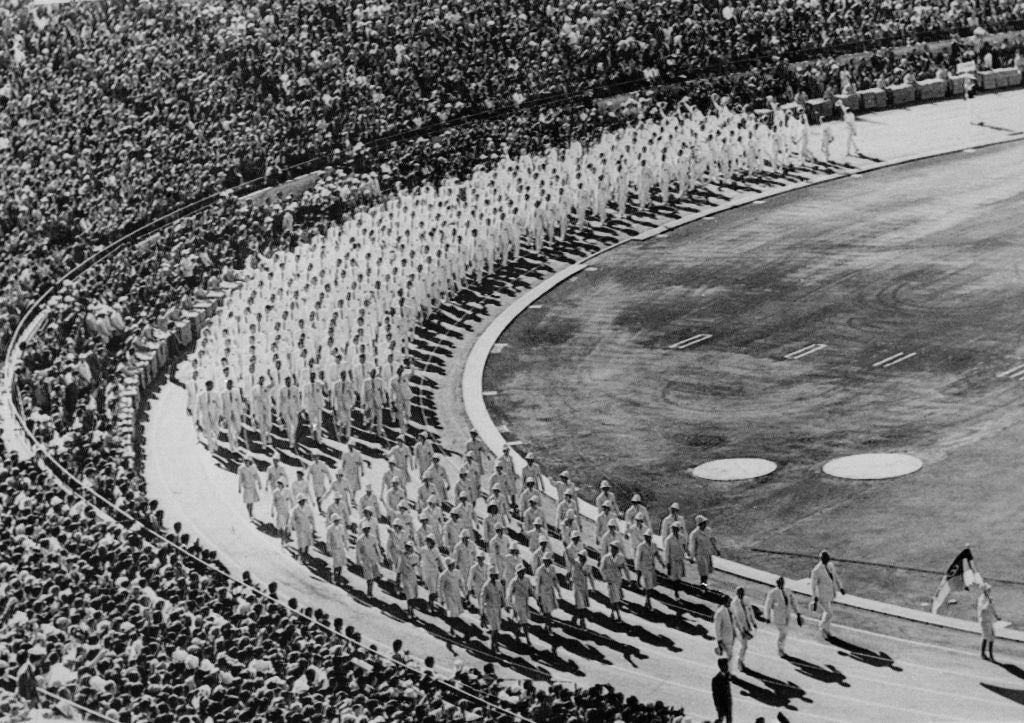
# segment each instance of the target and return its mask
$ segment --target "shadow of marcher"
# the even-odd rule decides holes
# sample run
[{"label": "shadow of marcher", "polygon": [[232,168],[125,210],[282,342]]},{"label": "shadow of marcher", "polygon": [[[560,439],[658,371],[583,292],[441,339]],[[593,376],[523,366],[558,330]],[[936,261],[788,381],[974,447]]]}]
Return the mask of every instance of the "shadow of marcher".
[{"label": "shadow of marcher", "polygon": [[902,672],[902,668],[896,665],[894,659],[889,655],[880,651],[873,651],[832,635],[828,641],[840,649],[839,654],[872,666],[891,669],[896,672]]},{"label": "shadow of marcher", "polygon": [[794,656],[789,654],[785,654],[784,659],[793,664],[797,671],[809,677],[823,682],[836,684],[842,687],[850,687],[845,675],[833,665],[820,665]]},{"label": "shadow of marcher", "polygon": [[[795,683],[778,679],[745,666],[744,674],[761,682],[770,693],[772,697],[756,698],[762,702],[775,707],[783,707],[795,711],[793,701],[799,701],[812,704],[812,699],[807,697],[805,689]],[[734,677],[734,681],[742,680]]]}]

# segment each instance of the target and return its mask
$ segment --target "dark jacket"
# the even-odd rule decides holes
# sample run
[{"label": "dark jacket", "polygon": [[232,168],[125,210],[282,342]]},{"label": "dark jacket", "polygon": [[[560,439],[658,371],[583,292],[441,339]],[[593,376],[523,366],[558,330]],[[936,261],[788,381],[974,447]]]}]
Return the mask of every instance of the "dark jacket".
[{"label": "dark jacket", "polygon": [[731,688],[731,679],[729,673],[719,671],[712,680],[712,692],[714,704],[719,718],[731,716],[732,703]]}]

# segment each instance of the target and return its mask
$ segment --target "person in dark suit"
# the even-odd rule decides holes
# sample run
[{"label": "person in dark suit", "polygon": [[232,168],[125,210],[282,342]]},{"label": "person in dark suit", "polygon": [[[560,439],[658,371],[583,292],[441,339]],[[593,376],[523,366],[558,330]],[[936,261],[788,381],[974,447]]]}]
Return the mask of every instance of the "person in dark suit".
[{"label": "person in dark suit", "polygon": [[42,656],[37,651],[33,649],[26,656],[23,663],[18,670],[16,678],[18,695],[34,707],[39,706],[38,685],[36,677],[37,673],[37,664]]},{"label": "person in dark suit", "polygon": [[732,708],[731,677],[729,671],[729,661],[723,658],[718,660],[719,671],[714,677],[711,684],[713,700],[716,710],[716,723],[732,723]]}]

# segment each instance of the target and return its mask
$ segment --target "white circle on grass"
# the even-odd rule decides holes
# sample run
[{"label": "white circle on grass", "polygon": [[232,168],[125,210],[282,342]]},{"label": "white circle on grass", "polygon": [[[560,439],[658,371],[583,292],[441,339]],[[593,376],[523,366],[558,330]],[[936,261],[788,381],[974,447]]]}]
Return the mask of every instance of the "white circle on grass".
[{"label": "white circle on grass", "polygon": [[768,475],[775,471],[778,465],[770,460],[759,458],[729,458],[710,461],[700,465],[692,470],[692,474],[699,478],[718,481],[732,481],[752,479]]},{"label": "white circle on grass", "polygon": [[871,453],[848,456],[835,459],[828,462],[823,466],[823,472],[831,476],[845,479],[868,480],[890,479],[910,474],[920,470],[924,463],[918,458],[909,454],[895,453]]}]

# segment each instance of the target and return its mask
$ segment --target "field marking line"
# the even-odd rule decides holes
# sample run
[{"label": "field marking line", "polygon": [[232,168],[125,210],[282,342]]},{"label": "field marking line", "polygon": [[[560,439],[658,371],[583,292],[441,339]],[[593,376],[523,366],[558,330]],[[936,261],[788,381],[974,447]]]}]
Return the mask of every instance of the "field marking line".
[{"label": "field marking line", "polygon": [[1024,363],[1023,363],[1002,372],[996,375],[996,378],[1003,378],[1020,371],[1024,371]]},{"label": "field marking line", "polygon": [[917,356],[917,352],[912,352],[906,354],[900,358],[887,363],[882,365],[883,368],[888,368],[904,362],[916,356]]},{"label": "field marking line", "polygon": [[684,339],[673,344],[668,347],[669,349],[678,350],[685,349],[708,340],[712,338],[712,335],[707,333],[700,333]]},{"label": "field marking line", "polygon": [[798,360],[822,350],[826,348],[827,344],[811,344],[786,355],[782,358],[789,360]]},{"label": "field marking line", "polygon": [[783,359],[792,359],[797,357],[800,353],[805,352],[812,348],[814,345],[810,344],[784,355]]},{"label": "field marking line", "polygon": [[1019,380],[1024,379],[1024,368],[1012,374],[1010,374],[1008,378],[1015,380]]},{"label": "field marking line", "polygon": [[899,352],[876,362],[872,364],[872,368],[876,368],[880,367],[893,360],[903,355],[905,352]]},{"label": "field marking line", "polygon": [[[864,634],[884,639],[904,645],[937,650],[977,660],[977,652],[927,642],[919,641],[846,625],[833,623],[833,627],[860,635]],[[959,671],[955,668],[940,668],[905,659],[894,659],[895,663],[904,668],[911,667],[966,679],[976,683],[981,682],[977,673]],[[835,646],[813,638],[805,638],[805,643],[827,650],[839,650]],[[1016,680],[1015,676],[1007,672],[1007,676],[1012,676],[1011,680]]]}]

